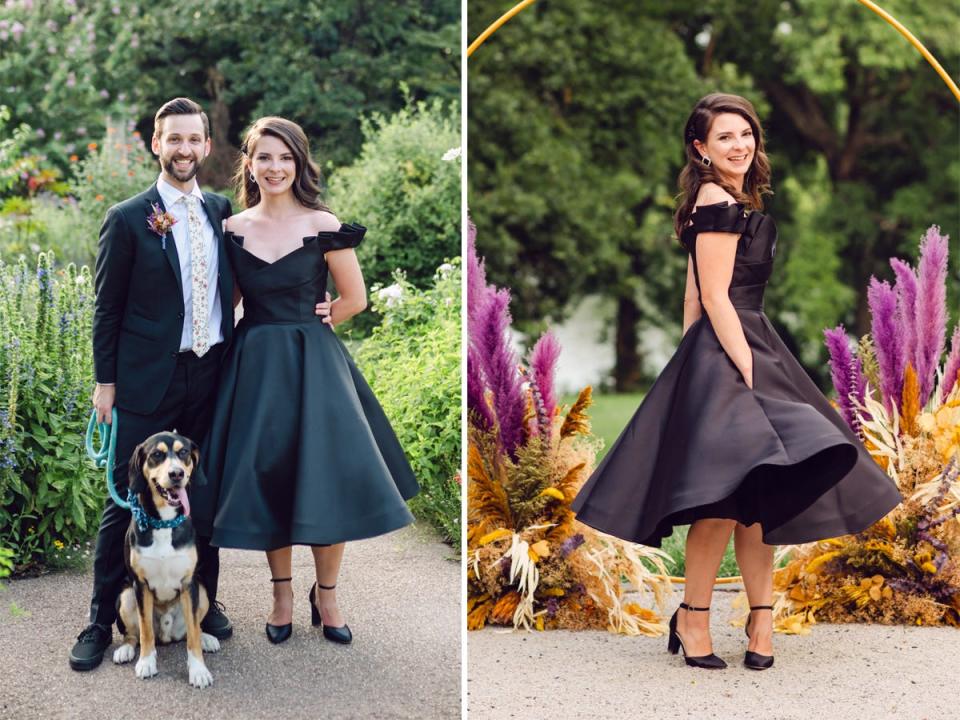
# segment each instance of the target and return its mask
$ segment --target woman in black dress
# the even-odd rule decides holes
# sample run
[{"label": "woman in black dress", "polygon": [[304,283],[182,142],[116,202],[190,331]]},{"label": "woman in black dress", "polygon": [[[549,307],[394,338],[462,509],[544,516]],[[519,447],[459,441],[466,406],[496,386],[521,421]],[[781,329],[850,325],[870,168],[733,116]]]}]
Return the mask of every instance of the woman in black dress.
[{"label": "woman in black dress", "polygon": [[902,500],[896,487],[789,352],[763,311],[763,291],[772,271],[778,233],[772,218],[762,212],[762,194],[769,192],[770,173],[760,123],[752,104],[742,97],[716,93],[700,99],[685,126],[686,165],[679,176],[680,202],[675,217],[675,230],[688,255],[682,341],[636,413],[572,504],[579,520],[599,530],[630,541],[657,547],[676,525],[690,524],[685,556],[686,578],[684,601],[670,620],[669,651],[683,650],[687,665],[719,670],[727,665],[712,652],[707,613],[717,572],[731,533],[751,609],[746,628],[749,642],[744,664],[754,670],[772,666],[772,615],[771,611],[773,545],[802,543],[857,532],[879,520]]},{"label": "woman in black dress", "polygon": [[[319,200],[319,170],[310,157],[307,139],[299,125],[279,117],[262,117],[246,133],[237,177],[238,197],[245,210],[226,221],[225,243],[244,309],[223,366],[214,417],[204,452],[207,485],[196,490],[206,496],[197,506],[212,509],[213,517],[195,517],[201,532],[207,530],[216,546],[265,550],[272,575],[274,603],[265,631],[274,644],[286,640],[292,633],[291,545],[311,545],[316,568],[316,582],[309,595],[313,625],[322,624],[325,638],[347,644],[352,636],[338,607],[334,590],[346,541],[371,537],[400,528],[413,520],[405,501],[417,493],[418,485],[396,437],[374,395],[332,328],[366,308],[366,291],[355,251],[366,230],[360,225],[343,225]],[[338,294],[323,321],[315,315],[316,304],[325,300],[328,273],[333,277]]]}]

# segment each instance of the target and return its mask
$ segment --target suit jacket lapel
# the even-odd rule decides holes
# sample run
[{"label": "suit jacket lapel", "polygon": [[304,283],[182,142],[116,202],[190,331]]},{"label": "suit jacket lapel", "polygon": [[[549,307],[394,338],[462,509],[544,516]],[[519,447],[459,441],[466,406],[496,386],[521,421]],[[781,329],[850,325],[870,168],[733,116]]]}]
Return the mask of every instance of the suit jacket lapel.
[{"label": "suit jacket lapel", "polygon": [[[182,288],[182,279],[179,258],[176,247],[176,243],[173,236],[172,231],[167,233],[164,252],[176,277],[178,285]],[[147,215],[153,213],[152,204],[156,204],[166,213],[166,209],[155,183],[146,193]],[[150,234],[156,236],[151,230]]]}]

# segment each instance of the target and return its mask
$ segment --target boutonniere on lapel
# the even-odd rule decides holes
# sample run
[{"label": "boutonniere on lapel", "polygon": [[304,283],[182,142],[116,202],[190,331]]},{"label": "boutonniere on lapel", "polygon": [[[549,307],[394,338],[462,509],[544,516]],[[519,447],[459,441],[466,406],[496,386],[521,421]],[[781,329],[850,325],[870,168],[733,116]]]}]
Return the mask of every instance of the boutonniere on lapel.
[{"label": "boutonniere on lapel", "polygon": [[165,252],[166,246],[166,238],[167,234],[177,222],[176,218],[170,213],[165,211],[156,203],[150,203],[153,211],[147,218],[147,224],[148,228],[161,237],[162,244],[162,248]]}]

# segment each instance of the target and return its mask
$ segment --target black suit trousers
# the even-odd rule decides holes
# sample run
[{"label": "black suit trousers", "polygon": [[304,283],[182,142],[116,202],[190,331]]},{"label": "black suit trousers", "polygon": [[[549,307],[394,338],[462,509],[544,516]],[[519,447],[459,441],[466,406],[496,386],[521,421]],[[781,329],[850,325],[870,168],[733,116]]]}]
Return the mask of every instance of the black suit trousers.
[{"label": "black suit trousers", "polygon": [[[191,352],[179,353],[173,378],[157,410],[149,415],[141,415],[118,408],[118,426],[114,480],[120,498],[125,498],[128,484],[128,462],[137,445],[154,433],[174,430],[200,444],[209,430],[224,347],[221,343],[214,346],[201,359]],[[90,610],[90,622],[110,626],[116,619],[116,602],[125,582],[127,573],[123,556],[124,537],[131,521],[131,512],[116,505],[108,496],[102,515],[97,538],[94,560],[94,584]],[[216,599],[219,570],[219,550],[209,544],[209,538],[197,537],[198,574],[205,586],[211,603]],[[199,479],[195,471],[193,481]]]}]

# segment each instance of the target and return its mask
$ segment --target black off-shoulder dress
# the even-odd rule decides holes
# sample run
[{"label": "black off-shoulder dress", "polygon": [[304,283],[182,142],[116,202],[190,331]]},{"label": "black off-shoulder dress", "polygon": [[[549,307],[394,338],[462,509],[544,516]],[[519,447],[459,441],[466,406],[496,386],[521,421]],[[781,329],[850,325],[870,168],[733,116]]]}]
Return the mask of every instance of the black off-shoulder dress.
[{"label": "black off-shoulder dress", "polygon": [[268,550],[294,544],[323,545],[376,536],[409,524],[413,518],[405,502],[419,491],[418,484],[396,436],[379,403],[332,328],[315,315],[315,304],[324,297],[327,285],[326,251],[358,246],[366,230],[360,225],[342,225],[340,230],[305,238],[303,246],[269,264],[243,248],[243,237],[226,232],[227,251],[244,299],[244,312],[224,361],[210,433],[202,449],[205,484],[194,487],[194,520],[199,532],[212,537],[212,544],[223,547]]},{"label": "black off-shoulder dress", "polygon": [[764,542],[771,544],[794,544],[859,532],[889,513],[902,499],[896,487],[793,357],[763,312],[763,293],[772,272],[777,236],[773,218],[757,211],[747,211],[742,204],[722,203],[698,207],[680,239],[693,257],[696,283],[696,236],[703,232],[740,233],[729,294],[753,355],[753,389],[749,387],[722,347],[706,312],[691,326],[631,420],[573,502],[578,520],[603,532],[644,545],[659,547],[674,527],[703,518],[722,518],[761,524]]}]

